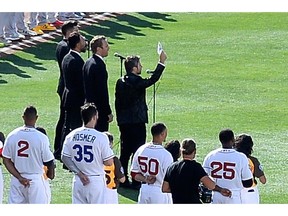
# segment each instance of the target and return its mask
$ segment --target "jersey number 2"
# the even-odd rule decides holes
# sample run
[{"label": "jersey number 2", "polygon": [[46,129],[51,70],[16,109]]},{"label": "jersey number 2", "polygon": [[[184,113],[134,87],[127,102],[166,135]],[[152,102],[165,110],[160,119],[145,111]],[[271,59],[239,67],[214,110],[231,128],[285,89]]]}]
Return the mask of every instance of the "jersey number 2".
[{"label": "jersey number 2", "polygon": [[26,141],[21,140],[18,142],[18,146],[19,148],[17,152],[17,156],[22,157],[27,157],[29,156],[28,153],[23,152],[29,148],[29,143]]}]

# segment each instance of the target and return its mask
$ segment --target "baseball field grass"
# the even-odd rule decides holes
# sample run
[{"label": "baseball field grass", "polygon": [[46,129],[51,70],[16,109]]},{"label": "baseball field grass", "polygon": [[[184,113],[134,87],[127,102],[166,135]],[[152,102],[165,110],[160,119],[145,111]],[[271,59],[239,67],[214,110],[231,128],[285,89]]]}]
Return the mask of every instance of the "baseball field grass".
[{"label": "baseball field grass", "polygon": [[[154,69],[158,60],[156,51],[157,43],[161,42],[168,56],[165,72],[156,86],[156,121],[163,121],[169,127],[167,140],[176,139],[193,138],[197,144],[197,161],[202,162],[207,153],[220,146],[218,135],[221,129],[230,128],[237,134],[249,133],[254,141],[254,154],[263,165],[267,180],[267,185],[259,185],[261,204],[288,204],[287,158],[288,150],[288,108],[287,104],[288,88],[287,60],[288,56],[288,13],[127,13],[80,30],[90,40],[95,34],[104,34],[109,38],[110,50],[106,61],[109,74],[109,85],[110,101],[115,117],[114,100],[115,84],[121,73],[119,59],[112,55],[116,52],[125,55],[140,55],[143,67],[142,76],[146,77],[145,69]],[[37,107],[39,114],[38,125],[46,128],[53,149],[55,128],[59,113],[59,99],[56,93],[59,72],[55,57],[56,43],[62,39],[59,37],[55,39],[7,56],[0,58],[0,130],[7,134],[15,128],[23,124],[21,116],[25,106],[32,104]],[[56,177],[51,183],[53,204],[62,204],[71,203],[71,190],[72,174],[62,169],[61,163],[57,162]],[[119,188],[119,199],[121,204],[132,204],[137,202],[137,191]],[[147,101],[149,105],[149,123],[147,127],[147,139],[151,140],[150,127],[153,122],[153,86],[147,90]],[[109,127],[115,138],[114,152],[119,156],[119,133],[115,118]],[[9,175],[2,165],[5,182],[4,203],[8,203]],[[84,60],[88,59],[88,53],[82,53]]]}]

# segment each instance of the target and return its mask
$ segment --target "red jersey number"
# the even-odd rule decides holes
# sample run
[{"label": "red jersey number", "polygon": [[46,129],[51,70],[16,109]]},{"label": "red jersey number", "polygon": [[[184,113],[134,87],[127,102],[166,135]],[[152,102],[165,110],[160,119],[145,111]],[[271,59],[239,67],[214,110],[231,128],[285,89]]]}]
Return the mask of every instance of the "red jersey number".
[{"label": "red jersey number", "polygon": [[20,140],[18,143],[19,148],[17,152],[17,156],[22,157],[27,157],[29,156],[28,153],[25,153],[25,149],[26,151],[29,147],[29,143],[26,141]]},{"label": "red jersey number", "polygon": [[154,159],[155,158],[151,158],[149,159],[148,157],[140,156],[138,158],[138,162],[140,166],[140,170],[144,173],[147,173],[147,171],[149,175],[157,175],[159,171],[159,164],[158,160]]},{"label": "red jersey number", "polygon": [[[212,169],[211,174],[212,177],[214,178],[223,179],[221,178],[232,180],[230,179],[234,179],[235,175],[235,169],[234,169],[236,165],[235,163],[225,162],[224,163],[217,161],[213,161],[211,164]],[[220,171],[222,171],[222,175],[221,173]]]}]

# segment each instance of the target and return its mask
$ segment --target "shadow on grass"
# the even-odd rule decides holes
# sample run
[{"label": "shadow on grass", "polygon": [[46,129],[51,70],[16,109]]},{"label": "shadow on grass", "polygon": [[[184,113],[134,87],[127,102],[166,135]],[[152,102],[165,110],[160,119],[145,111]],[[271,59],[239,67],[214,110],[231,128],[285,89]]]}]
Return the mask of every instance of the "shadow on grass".
[{"label": "shadow on grass", "polygon": [[[142,18],[129,14],[119,15],[110,19],[102,21],[100,20],[95,20],[91,26],[84,26],[81,29],[81,33],[90,41],[94,36],[98,34],[102,34],[109,38],[120,40],[125,40],[125,37],[121,34],[128,34],[138,36],[146,36],[142,31],[143,28],[150,28],[156,30],[163,30],[160,24],[156,22],[151,22],[151,20],[145,19],[145,17],[151,19],[162,20],[170,22],[178,22],[175,19],[169,18],[169,14],[154,12],[156,13],[144,13],[137,13],[145,16]],[[48,43],[40,43],[34,44],[30,47],[25,48],[25,52],[33,55],[33,57],[20,57],[16,55],[12,54],[4,58],[4,63],[1,58],[0,61],[1,65],[0,74],[14,74],[20,77],[25,78],[31,78],[31,76],[26,74],[30,67],[38,71],[43,71],[48,69],[41,67],[42,63],[37,62],[38,59],[43,60],[55,60],[55,65],[56,63],[55,51],[58,42],[62,39],[61,36],[55,36],[55,39],[51,39]],[[0,80],[0,84],[4,84],[8,82],[4,80]],[[19,69],[19,67],[25,67],[25,70]]]},{"label": "shadow on grass", "polygon": [[135,202],[139,201],[138,200],[138,197],[139,191],[137,190],[126,188],[119,187],[117,190],[120,195]]}]

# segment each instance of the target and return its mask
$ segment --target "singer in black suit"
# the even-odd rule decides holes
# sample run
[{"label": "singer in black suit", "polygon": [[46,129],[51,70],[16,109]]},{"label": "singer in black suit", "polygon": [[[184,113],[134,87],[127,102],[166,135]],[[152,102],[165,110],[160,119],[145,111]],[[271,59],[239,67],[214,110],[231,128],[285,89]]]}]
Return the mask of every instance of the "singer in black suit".
[{"label": "singer in black suit", "polygon": [[62,95],[64,90],[64,84],[62,66],[62,61],[65,55],[69,53],[70,49],[70,48],[67,43],[69,35],[74,31],[79,31],[78,27],[78,23],[79,22],[70,20],[65,22],[64,23],[61,28],[62,36],[63,34],[63,39],[57,44],[56,51],[56,57],[60,71],[58,84],[57,91],[58,96],[59,94],[60,100],[60,113],[58,121],[56,126],[54,142],[54,153],[55,159],[60,160],[61,156],[61,138],[62,130],[64,123],[65,112],[63,106],[61,102]]},{"label": "singer in black suit", "polygon": [[142,65],[138,56],[131,56],[127,57],[124,63],[126,72],[126,75],[118,79],[116,83],[115,98],[115,102],[116,118],[120,133],[121,148],[120,153],[120,160],[123,167],[126,178],[126,183],[119,184],[123,187],[131,187],[137,189],[140,187],[139,183],[132,179],[132,186],[128,179],[128,164],[131,156],[133,156],[137,149],[146,142],[146,123],[148,123],[148,109],[146,101],[146,89],[156,83],[160,78],[165,68],[164,64],[167,57],[165,52],[163,50],[160,56],[160,60],[156,68],[149,78],[141,78]]},{"label": "singer in black suit", "polygon": [[109,127],[109,123],[113,121],[113,116],[111,108],[109,103],[108,82],[108,74],[105,63],[103,58],[108,56],[109,49],[109,45],[106,37],[102,35],[97,35],[90,41],[91,50],[93,54],[85,63],[83,69],[84,86],[85,92],[85,96],[86,102],[91,102],[95,104],[97,108],[98,112],[98,119],[96,124],[95,129],[101,132],[108,131]]},{"label": "singer in black suit", "polygon": [[[86,51],[86,44],[85,39],[80,33],[75,31],[75,32],[71,33],[68,39],[68,44],[71,49],[69,53],[65,56],[62,62],[62,66],[64,82],[64,89],[62,97],[62,102],[65,112],[65,118],[64,125],[62,133],[62,144],[67,134],[74,129],[82,126],[82,120],[80,111],[85,99],[84,93],[83,80],[82,70],[84,63],[84,61],[79,53]],[[61,148],[62,151],[63,144]]]}]

